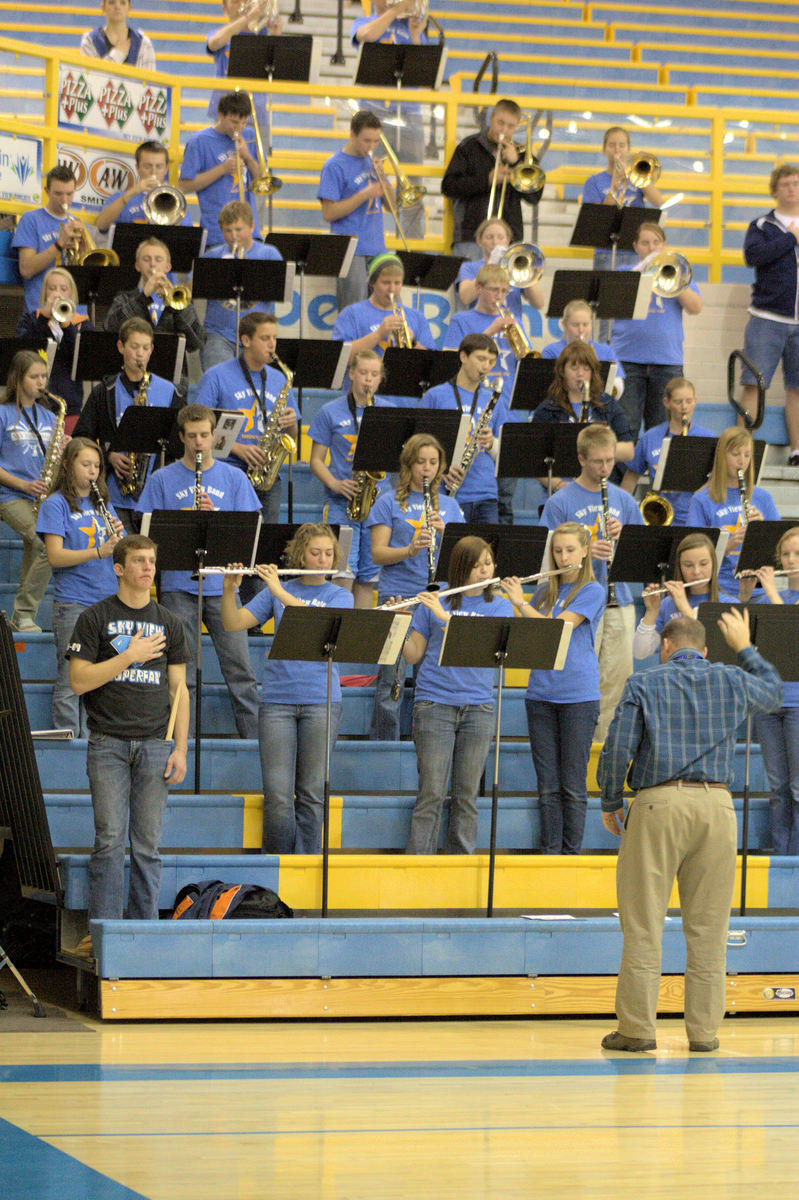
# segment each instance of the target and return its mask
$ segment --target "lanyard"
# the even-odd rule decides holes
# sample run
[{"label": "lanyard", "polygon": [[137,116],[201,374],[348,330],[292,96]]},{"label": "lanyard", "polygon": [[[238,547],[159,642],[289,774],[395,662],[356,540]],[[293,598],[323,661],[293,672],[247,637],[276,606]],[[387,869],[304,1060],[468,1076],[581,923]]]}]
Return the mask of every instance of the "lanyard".
[{"label": "lanyard", "polygon": [[[459,412],[463,413],[463,407],[459,392],[459,388],[456,381],[457,377],[453,377],[449,382],[453,390]],[[479,382],[473,394],[469,415],[473,420],[481,385]]]},{"label": "lanyard", "polygon": [[[27,423],[34,434],[37,440],[43,456],[46,456],[46,449],[42,438],[36,423],[32,421],[26,407],[21,407],[21,413]],[[36,406],[34,402],[33,409],[35,415]]]},{"label": "lanyard", "polygon": [[239,362],[242,372],[249,387],[255,396],[260,408],[263,419],[266,420],[267,416],[265,399],[266,383],[266,368],[262,368],[260,376],[261,382],[261,388],[260,397],[256,388],[250,371],[243,357],[239,357]]}]

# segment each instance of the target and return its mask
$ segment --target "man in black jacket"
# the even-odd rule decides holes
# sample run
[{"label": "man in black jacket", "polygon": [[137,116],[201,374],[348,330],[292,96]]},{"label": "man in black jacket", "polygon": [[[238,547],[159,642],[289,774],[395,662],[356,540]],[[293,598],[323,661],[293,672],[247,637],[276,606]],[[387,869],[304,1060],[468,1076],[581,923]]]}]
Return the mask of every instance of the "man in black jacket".
[{"label": "man in black jacket", "polygon": [[[515,101],[500,99],[494,106],[486,129],[467,138],[458,145],[446,170],[441,186],[442,193],[454,201],[453,254],[475,259],[482,255],[474,240],[475,231],[487,215],[489,198],[494,179],[497,148],[501,140],[505,143],[496,172],[494,215],[497,209],[502,182],[523,156],[511,140],[522,116],[519,106]],[[543,188],[526,194],[517,192],[508,182],[502,216],[511,228],[513,242],[524,241],[521,197],[529,204],[538,204]]]}]

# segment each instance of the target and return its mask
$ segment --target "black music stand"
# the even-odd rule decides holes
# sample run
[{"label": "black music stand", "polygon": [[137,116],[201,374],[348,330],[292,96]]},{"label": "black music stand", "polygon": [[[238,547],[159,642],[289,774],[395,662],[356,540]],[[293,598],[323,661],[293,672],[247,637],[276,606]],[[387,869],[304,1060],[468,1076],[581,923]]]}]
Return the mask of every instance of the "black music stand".
[{"label": "black music stand", "polygon": [[[751,642],[763,656],[776,667],[783,681],[799,681],[799,658],[795,652],[799,631],[799,609],[794,605],[765,605],[755,604],[746,609],[749,618]],[[734,607],[745,608],[729,604],[715,604],[709,602],[699,605],[697,616],[705,628],[709,661],[737,665],[737,656],[726,642],[717,626],[718,616]],[[741,888],[740,916],[746,915],[746,900],[750,787],[751,714],[746,720],[745,757],[742,815]]]},{"label": "black music stand", "polygon": [[[664,438],[652,486],[654,491],[683,491],[696,492],[706,484],[712,468],[717,439],[687,434],[684,438],[681,434]],[[760,440],[754,440],[754,474],[758,479],[767,444]]]},{"label": "black music stand", "polygon": [[172,431],[176,421],[176,409],[132,404],[126,408],[112,437],[108,452],[118,451],[129,454],[145,454],[149,456],[148,473],[153,455],[160,454],[159,467],[163,467],[170,443]]},{"label": "black music stand", "polygon": [[[260,530],[254,553],[254,564],[267,564],[272,563],[285,566],[285,548],[301,526],[297,523],[290,522],[274,524],[262,524]],[[342,528],[339,523],[329,523],[328,525],[338,540]],[[333,571],[328,573],[333,576],[337,575],[339,571]],[[342,560],[344,555],[342,549]]]},{"label": "black music stand", "polygon": [[560,318],[567,304],[574,300],[584,300],[591,309],[593,319],[609,320],[622,319],[644,320],[647,314],[652,288],[652,278],[638,271],[603,271],[559,270],[554,273],[547,317]]},{"label": "black music stand", "polygon": [[416,288],[415,307],[419,308],[421,286],[433,291],[447,292],[454,284],[461,266],[465,259],[459,256],[436,254],[416,251],[398,250],[397,255],[403,264],[405,284]]},{"label": "black music stand", "polygon": [[539,478],[547,476],[547,495],[552,496],[552,480],[555,473],[560,477],[575,478],[581,473],[581,467],[577,454],[577,435],[587,425],[580,423],[556,423],[542,422],[523,424],[507,422],[500,429],[496,474],[498,478]]},{"label": "black music stand", "polygon": [[96,324],[96,304],[100,303],[109,306],[119,292],[132,290],[138,286],[140,276],[132,262],[126,262],[117,267],[94,265],[71,265],[65,268],[75,281],[79,303],[87,307],[92,324]]},{"label": "black music stand", "polygon": [[741,548],[735,577],[740,577],[743,571],[755,571],[766,565],[779,566],[775,558],[777,542],[788,530],[797,526],[799,522],[790,518],[776,521],[752,521],[747,524]]},{"label": "black music stand", "polygon": [[437,564],[436,577],[440,580],[448,580],[449,558],[456,543],[462,538],[468,536],[477,536],[488,542],[492,549],[497,575],[503,578],[510,576],[523,576],[540,570],[544,561],[545,551],[551,532],[543,526],[465,523],[447,525],[441,540],[441,547]]},{"label": "black music stand", "polygon": [[613,583],[634,582],[644,584],[659,583],[676,577],[677,549],[682,539],[694,533],[705,533],[714,544],[717,560],[719,565],[729,536],[718,528],[683,526],[628,525],[624,524],[615,545],[614,556],[608,572],[608,580]]},{"label": "black music stand", "polygon": [[401,90],[411,88],[433,90],[440,90],[445,60],[445,49],[441,43],[426,45],[362,42],[360,48],[356,70],[355,85],[365,87],[387,87],[395,83],[398,92],[397,107],[397,125],[402,124],[401,111]]},{"label": "black music stand", "polygon": [[[514,410],[535,410],[543,403],[552,385],[557,360],[529,355],[519,361],[509,407]],[[603,361],[598,363],[603,389],[606,389],[610,371],[614,364],[609,361]]]},{"label": "black music stand", "polygon": [[[71,375],[74,380],[98,380],[107,375],[117,375],[122,369],[121,355],[117,346],[118,334],[100,330],[77,332]],[[172,382],[173,386],[178,388],[181,379],[185,350],[185,335],[157,333],[153,334],[153,351],[146,370]]]},{"label": "black music stand", "polygon": [[[349,359],[349,344],[321,338],[281,338],[279,342],[279,356],[293,374],[293,387],[296,392],[298,408],[302,419],[302,393],[304,388],[335,390],[341,389],[346,373]],[[293,478],[290,462],[289,469],[288,509],[289,521],[293,516]],[[298,421],[298,443],[297,458],[301,456],[302,438],[302,422]]]},{"label": "black music stand", "polygon": [[304,335],[304,285],[306,276],[319,276],[333,278],[344,278],[349,274],[357,243],[357,237],[343,234],[305,234],[269,231],[264,241],[277,249],[286,262],[293,262],[299,279],[299,332],[301,340]]},{"label": "black music stand", "polygon": [[259,302],[272,302],[289,303],[293,294],[294,278],[294,265],[283,261],[226,257],[220,258],[203,257],[195,260],[192,281],[193,298],[223,301],[235,300],[235,328],[238,334],[242,308],[248,308]]},{"label": "black music stand", "polygon": [[43,352],[47,353],[48,372],[51,367],[55,352],[56,346],[55,340],[46,336],[31,336],[22,338],[12,337],[0,337],[0,376],[5,379],[10,368],[11,361],[16,353],[20,351]]},{"label": "black music stand", "polygon": [[381,408],[371,406],[364,408],[352,463],[353,471],[361,470],[393,472],[397,470],[402,447],[415,432],[434,435],[443,447],[447,463],[451,462],[458,441],[466,436],[470,419],[468,413],[461,414],[455,411],[415,410],[400,408]]},{"label": "black music stand", "polygon": [[202,567],[224,567],[230,562],[250,562],[261,521],[261,512],[242,512],[160,509],[144,515],[141,529],[158,544],[158,572],[173,571],[198,572],[198,616],[196,658],[194,791],[200,793],[200,773],[202,730],[202,613],[203,582]]},{"label": "black music stand", "polygon": [[384,395],[408,397],[418,400],[428,390],[455,377],[460,369],[459,350],[431,350],[419,347],[404,349],[391,346],[386,349],[383,360],[385,380],[380,386],[380,393]]},{"label": "black music stand", "polygon": [[195,259],[201,256],[205,248],[207,232],[203,226],[155,225],[133,222],[121,222],[113,225],[109,235],[109,244],[118,254],[121,262],[133,264],[140,242],[156,237],[165,243],[169,251],[171,262],[171,271],[181,274],[191,273]]},{"label": "black music stand", "polygon": [[494,754],[487,907],[486,916],[492,918],[498,801],[498,778],[503,672],[504,668],[559,670],[564,666],[572,629],[571,624],[559,619],[541,621],[508,617],[482,617],[478,620],[456,613],[451,616],[444,633],[438,664],[445,667],[495,668],[497,699],[495,713]]},{"label": "black music stand", "polygon": [[615,269],[616,250],[633,250],[633,243],[637,238],[640,225],[645,222],[659,222],[662,210],[637,206],[612,206],[601,203],[584,203],[579,210],[570,241],[570,245],[587,246],[597,249],[611,250],[611,270]]},{"label": "black music stand", "polygon": [[284,608],[269,654],[270,659],[296,661],[323,662],[327,664],[326,735],[324,789],[322,868],[322,917],[327,917],[328,908],[329,824],[330,792],[330,741],[332,698],[332,663],[361,661],[383,665],[396,663],[412,619],[412,615],[373,610],[300,607]]},{"label": "black music stand", "polygon": [[[274,36],[254,33],[240,33],[231,38],[227,73],[229,78],[266,79],[270,86],[267,95],[267,136],[266,157],[268,162],[273,153],[272,82],[317,83],[319,74],[319,48],[311,34]],[[268,226],[272,230],[272,191],[268,195]],[[257,119],[253,110],[252,118],[254,125]]]}]

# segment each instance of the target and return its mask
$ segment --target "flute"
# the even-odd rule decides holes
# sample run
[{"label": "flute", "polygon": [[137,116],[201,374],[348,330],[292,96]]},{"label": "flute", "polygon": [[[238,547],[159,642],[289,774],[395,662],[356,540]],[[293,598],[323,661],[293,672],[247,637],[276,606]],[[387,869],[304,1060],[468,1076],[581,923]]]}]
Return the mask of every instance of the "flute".
[{"label": "flute", "polygon": [[[487,580],[442,590],[436,594],[437,600],[475,589],[484,589],[490,586],[501,584],[503,578],[498,576]],[[391,602],[378,606],[378,611],[396,611],[420,603],[423,592],[413,597],[399,601]],[[571,567],[567,567],[554,570],[544,571],[519,579],[520,584],[530,583],[545,578],[559,575],[575,569]]]},{"label": "flute", "polygon": [[[254,576],[258,574],[258,567],[231,568],[225,567],[205,567],[194,573],[201,576],[212,575],[216,576],[235,575]],[[289,576],[334,575],[336,571],[323,571],[312,569],[279,568],[277,572],[278,576]]]},{"label": "flute", "polygon": [[[711,582],[711,578],[706,578],[685,583],[684,581],[673,581],[676,582],[683,582],[686,589],[693,587],[707,584]],[[666,593],[669,589],[665,586],[642,593],[645,596],[651,596]]]}]

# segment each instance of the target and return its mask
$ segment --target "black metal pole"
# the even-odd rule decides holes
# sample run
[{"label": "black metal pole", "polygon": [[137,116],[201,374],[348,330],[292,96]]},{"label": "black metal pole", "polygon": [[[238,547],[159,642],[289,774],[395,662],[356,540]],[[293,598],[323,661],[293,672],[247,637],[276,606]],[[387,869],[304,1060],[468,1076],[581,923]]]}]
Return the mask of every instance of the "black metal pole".
[{"label": "black metal pole", "polygon": [[343,50],[343,24],[344,20],[343,11],[344,0],[337,0],[337,19],[336,42],[336,49],[330,60],[331,65],[343,65],[345,61]]},{"label": "black metal pole", "polygon": [[[195,794],[200,792],[201,747],[202,727],[202,601],[203,576],[201,572],[198,576],[198,610],[197,633],[196,663],[195,704],[195,758],[194,781]],[[197,549],[198,571],[205,565],[206,549]]]},{"label": "black metal pole", "polygon": [[[493,913],[494,880],[496,849],[496,844],[498,809],[498,772],[499,758],[503,668],[507,650],[503,648],[497,652],[497,700],[495,718],[495,753],[492,784],[492,799],[490,833],[488,891],[486,916],[491,919]],[[507,633],[504,641],[507,643]]]}]

